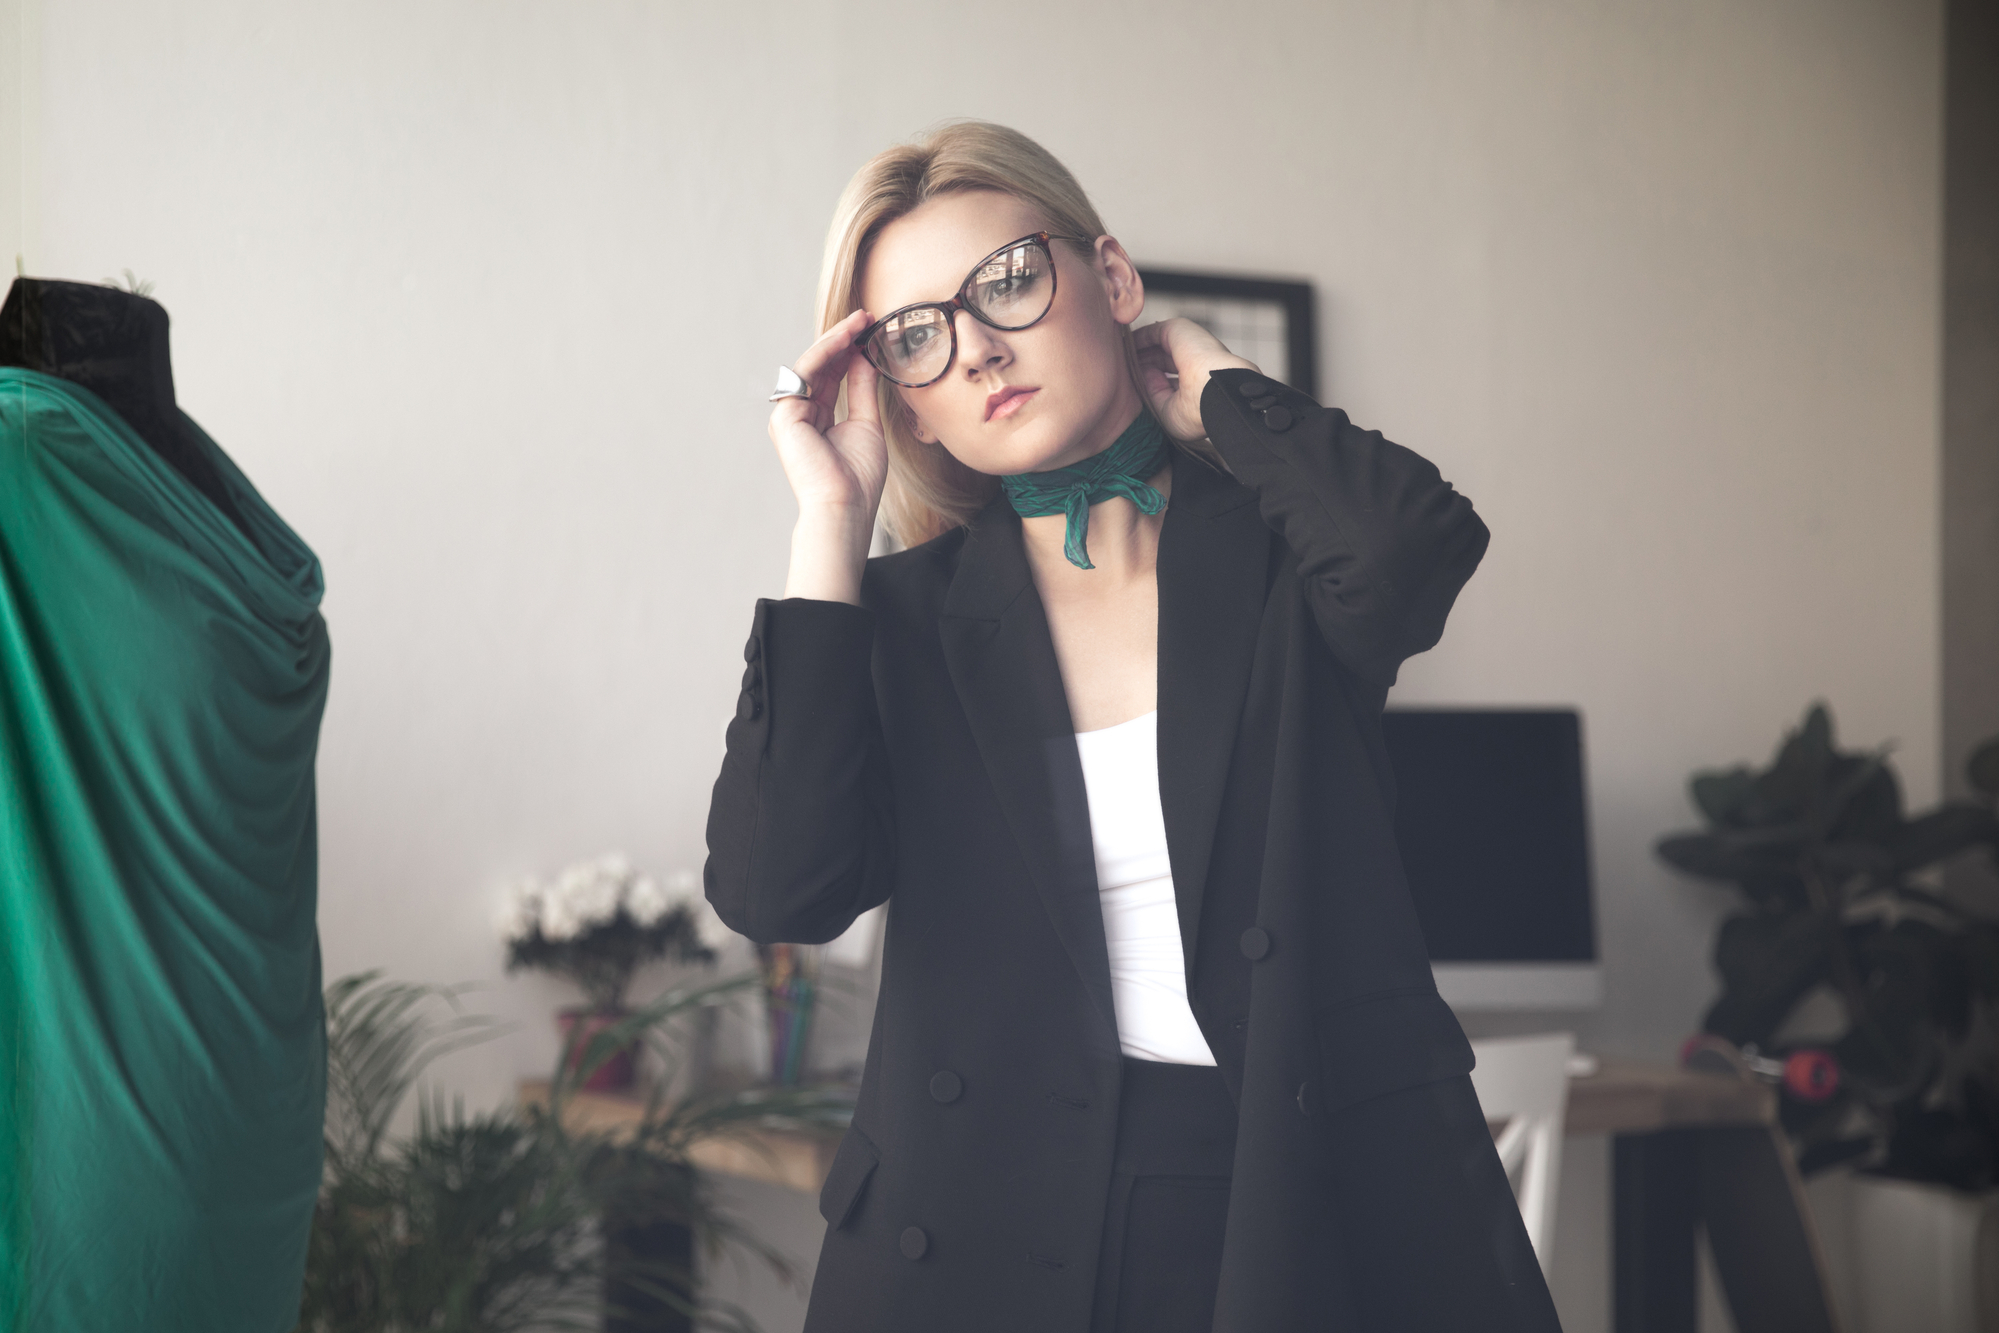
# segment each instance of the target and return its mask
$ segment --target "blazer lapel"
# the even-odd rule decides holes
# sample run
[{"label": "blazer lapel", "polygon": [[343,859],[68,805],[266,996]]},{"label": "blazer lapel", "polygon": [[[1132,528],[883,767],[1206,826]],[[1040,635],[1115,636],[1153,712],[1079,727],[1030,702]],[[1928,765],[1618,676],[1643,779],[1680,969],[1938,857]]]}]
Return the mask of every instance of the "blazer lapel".
[{"label": "blazer lapel", "polygon": [[1104,1024],[1112,1051],[1116,1049],[1116,1026],[1085,787],[1066,697],[1044,612],[1027,563],[1018,517],[1001,497],[974,519],[939,617],[939,631],[947,666],[998,799],[1053,925]]},{"label": "blazer lapel", "polygon": [[1254,492],[1182,452],[1175,455],[1172,492],[1159,549],[1158,743],[1161,796],[1185,959],[1191,975],[1212,847],[1263,614],[1272,533],[1257,510]]}]

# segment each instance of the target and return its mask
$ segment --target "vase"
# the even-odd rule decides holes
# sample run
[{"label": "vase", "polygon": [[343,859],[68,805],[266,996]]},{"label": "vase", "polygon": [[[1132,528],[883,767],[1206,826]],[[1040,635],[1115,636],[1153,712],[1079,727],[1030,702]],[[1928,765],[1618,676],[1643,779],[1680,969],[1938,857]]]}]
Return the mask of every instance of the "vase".
[{"label": "vase", "polygon": [[[582,1067],[585,1054],[595,1036],[630,1018],[630,1011],[624,1009],[606,1010],[571,1008],[559,1011],[557,1021],[566,1054],[565,1072],[573,1074]],[[629,1090],[635,1082],[637,1041],[633,1041],[618,1049],[600,1063],[580,1085],[580,1090],[595,1093],[615,1093]]]},{"label": "vase", "polygon": [[1920,1329],[1927,1333],[1992,1333],[1999,1328],[1999,1191],[1969,1194],[1942,1186],[1862,1173],[1850,1177],[1848,1202],[1857,1324],[1862,1333],[1892,1333]]},{"label": "vase", "polygon": [[763,966],[763,986],[770,1052],[770,1083],[781,1087],[798,1085],[806,1066],[806,1053],[815,1007],[817,983],[817,953],[809,946],[778,944],[760,948]]}]

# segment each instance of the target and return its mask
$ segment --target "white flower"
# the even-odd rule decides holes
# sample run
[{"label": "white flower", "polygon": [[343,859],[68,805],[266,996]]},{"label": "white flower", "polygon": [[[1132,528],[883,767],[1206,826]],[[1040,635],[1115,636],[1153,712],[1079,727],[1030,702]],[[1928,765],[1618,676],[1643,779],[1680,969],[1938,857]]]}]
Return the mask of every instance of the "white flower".
[{"label": "white flower", "polygon": [[580,862],[565,868],[558,873],[551,888],[552,896],[568,899],[579,893],[587,892],[587,886],[596,875],[595,864],[590,862]]},{"label": "white flower", "polygon": [[688,913],[691,928],[697,942],[708,950],[719,950],[737,937],[722,921],[704,895],[701,876],[691,869],[680,869],[671,873],[666,879],[667,893],[672,909],[683,910]]},{"label": "white flower", "polygon": [[503,940],[510,943],[527,938],[534,930],[538,922],[541,909],[541,885],[533,879],[523,879],[509,886],[504,903],[496,917],[495,924]]},{"label": "white flower", "polygon": [[562,942],[574,938],[581,930],[585,923],[575,912],[569,901],[559,894],[550,894],[542,900],[539,924],[542,935],[549,941]]},{"label": "white flower", "polygon": [[693,931],[700,944],[707,949],[719,951],[735,938],[735,933],[728,928],[705,897],[697,897],[688,905]]},{"label": "white flower", "polygon": [[550,897],[561,900],[566,915],[575,919],[578,928],[608,924],[616,917],[630,863],[616,854],[573,865],[562,871]]},{"label": "white flower", "polygon": [[616,877],[601,875],[588,882],[586,890],[572,898],[572,907],[584,921],[592,925],[607,925],[616,918],[623,895],[623,883]]},{"label": "white flower", "polygon": [[624,891],[624,905],[626,910],[640,927],[649,928],[657,924],[669,914],[675,905],[666,890],[655,880],[648,876],[640,875],[633,878]]},{"label": "white flower", "polygon": [[701,879],[693,870],[681,869],[673,872],[667,877],[667,888],[674,906],[685,906],[691,909],[695,903],[703,901]]}]

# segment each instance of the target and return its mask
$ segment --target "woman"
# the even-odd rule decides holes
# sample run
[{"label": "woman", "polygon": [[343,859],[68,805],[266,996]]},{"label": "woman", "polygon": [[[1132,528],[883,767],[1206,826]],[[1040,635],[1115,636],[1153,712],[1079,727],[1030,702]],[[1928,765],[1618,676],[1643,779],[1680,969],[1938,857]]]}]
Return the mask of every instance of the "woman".
[{"label": "woman", "polygon": [[[1137,329],[1143,283],[1065,168],[1021,134],[963,122],[870,160],[844,193],[827,244],[820,339],[781,377],[770,432],[799,503],[784,601],[759,601],[709,826],[708,895],[726,923],[757,941],[825,941],[889,901],[881,992],[859,1102],[820,1199],[828,1226],[807,1322],[809,1332],[1555,1329],[1555,1315],[1470,1084],[1471,1050],[1435,988],[1396,853],[1379,715],[1401,659],[1430,647],[1488,540],[1481,521],[1426,461],[1277,384],[1184,319]],[[868,559],[876,508],[909,550]]]}]

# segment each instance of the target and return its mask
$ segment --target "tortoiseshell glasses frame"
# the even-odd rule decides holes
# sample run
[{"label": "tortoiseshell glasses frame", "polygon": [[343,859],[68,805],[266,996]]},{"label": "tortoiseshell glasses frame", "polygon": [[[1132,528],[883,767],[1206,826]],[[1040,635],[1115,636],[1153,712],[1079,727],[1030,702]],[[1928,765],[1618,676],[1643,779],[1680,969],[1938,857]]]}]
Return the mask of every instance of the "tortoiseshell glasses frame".
[{"label": "tortoiseshell glasses frame", "polygon": [[[1052,241],[1063,240],[1085,243],[1083,239],[1041,231],[1008,242],[976,263],[952,299],[944,302],[924,302],[902,307],[870,325],[855,341],[869,361],[889,381],[907,388],[928,387],[948,374],[958,355],[955,315],[961,309],[992,328],[1015,332],[1041,321],[1052,307],[1058,285]],[[940,332],[947,334],[948,353],[939,364],[934,349]]]}]

